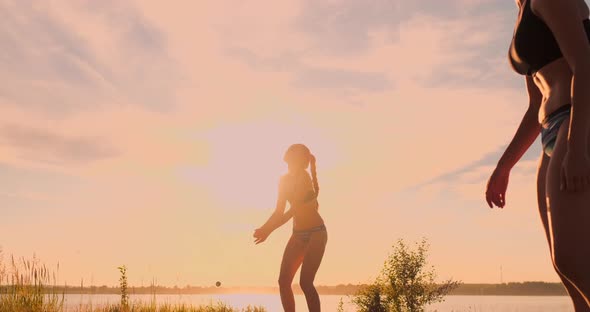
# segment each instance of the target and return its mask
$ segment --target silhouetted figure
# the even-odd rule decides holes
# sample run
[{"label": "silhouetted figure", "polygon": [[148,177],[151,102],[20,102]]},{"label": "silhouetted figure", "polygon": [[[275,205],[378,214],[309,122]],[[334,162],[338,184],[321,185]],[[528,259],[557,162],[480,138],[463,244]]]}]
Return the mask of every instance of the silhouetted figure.
[{"label": "silhouetted figure", "polygon": [[[284,156],[284,160],[288,165],[288,173],[282,176],[279,183],[277,204],[274,212],[265,224],[256,230],[254,234],[256,244],[264,242],[271,232],[285,223],[293,216],[293,233],[286,246],[281,265],[279,280],[279,285],[282,304],[285,312],[295,312],[294,296],[291,286],[294,276],[301,265],[300,285],[305,295],[309,311],[316,312],[321,310],[319,296],[313,284],[315,276],[323,257],[327,241],[327,232],[323,220],[319,214],[318,209],[319,205],[317,199],[319,192],[319,188],[316,171],[315,158],[306,146],[301,144],[294,144],[288,148]],[[287,201],[290,205],[290,209],[285,212]],[[311,178],[306,169],[311,166]]]},{"label": "silhouetted figure", "polygon": [[550,248],[553,264],[574,303],[575,311],[590,311],[590,164],[588,134],[590,127],[590,29],[589,10],[584,0],[517,0],[520,11],[508,57],[515,71],[524,75],[529,96],[529,106],[514,137],[499,161],[487,184],[486,199],[490,207],[504,207],[506,203],[505,195],[511,170],[541,132],[543,151],[537,173],[537,187],[539,211]]}]

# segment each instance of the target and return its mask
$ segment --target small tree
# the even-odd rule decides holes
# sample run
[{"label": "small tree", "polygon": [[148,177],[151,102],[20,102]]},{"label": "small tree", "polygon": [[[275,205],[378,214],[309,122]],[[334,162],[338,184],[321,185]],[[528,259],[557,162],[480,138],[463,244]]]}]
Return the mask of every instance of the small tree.
[{"label": "small tree", "polygon": [[427,265],[427,253],[429,245],[425,239],[416,244],[416,249],[409,248],[401,238],[393,248],[393,253],[388,256],[381,273],[374,283],[362,289],[354,296],[353,301],[362,312],[422,312],[428,304],[444,301],[446,295],[461,283],[450,279],[439,283],[435,283],[436,273],[433,267]]}]

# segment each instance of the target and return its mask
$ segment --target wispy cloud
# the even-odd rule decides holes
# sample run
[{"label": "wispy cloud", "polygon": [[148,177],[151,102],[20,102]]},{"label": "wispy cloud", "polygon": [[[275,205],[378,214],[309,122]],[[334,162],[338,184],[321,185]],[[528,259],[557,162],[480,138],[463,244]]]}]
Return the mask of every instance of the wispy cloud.
[{"label": "wispy cloud", "polygon": [[55,3],[27,1],[3,1],[0,5],[0,17],[2,25],[0,32],[0,64],[3,70],[0,76],[0,95],[6,103],[43,112],[55,116],[77,111],[100,108],[105,105],[135,104],[158,110],[167,109],[174,104],[173,82],[179,79],[179,72],[175,63],[168,57],[165,36],[158,31],[132,7],[127,5],[109,6],[103,3],[99,6],[93,2],[75,3]]},{"label": "wispy cloud", "polygon": [[[358,66],[322,63],[323,58],[332,58],[347,62],[371,52],[375,44],[375,34],[379,33],[379,38],[392,43],[399,39],[399,22],[397,18],[397,3],[390,1],[374,1],[367,3],[356,1],[342,1],[328,2],[304,1],[299,3],[283,21],[276,21],[272,24],[268,25],[273,20],[255,21],[243,21],[239,19],[232,26],[222,27],[221,36],[231,36],[224,45],[227,56],[248,65],[252,70],[262,72],[279,72],[288,75],[290,86],[306,92],[321,92],[325,95],[342,95],[357,96],[362,93],[371,93],[389,91],[396,87],[387,70],[374,68],[369,69]],[[238,27],[248,34],[245,38],[234,38],[232,35]],[[263,39],[272,41],[273,48],[266,47],[271,41],[264,42]],[[263,23],[265,28],[258,31]]]},{"label": "wispy cloud", "polygon": [[[489,168],[494,168],[500,158],[506,149],[506,146],[502,146],[495,151],[485,154],[481,158],[467,164],[460,168],[438,176],[411,187],[408,190],[423,188],[431,184],[435,184],[439,183],[446,184],[452,184],[465,182],[470,183],[474,181],[462,179],[482,167]],[[521,159],[522,162],[537,161],[541,152],[540,140],[537,140],[523,156]],[[491,173],[491,171],[486,173],[485,180]],[[477,182],[481,182],[484,179],[480,178]]]},{"label": "wispy cloud", "polygon": [[398,41],[400,34],[400,0],[390,0],[356,1],[352,0],[338,1],[321,1],[305,0],[303,4],[299,15],[295,22],[296,27],[306,33],[311,39],[311,47],[318,52],[336,56],[347,56],[367,52],[371,47],[372,42],[371,35],[375,32],[385,32],[391,42]]},{"label": "wispy cloud", "polygon": [[[512,73],[506,61],[508,48],[514,25],[514,17],[517,11],[512,3],[492,0],[472,1],[464,1],[458,0],[441,2],[437,1],[423,0],[425,1],[403,1],[400,18],[402,27],[401,34],[401,41],[417,41],[429,39],[436,42],[423,42],[422,47],[433,46],[437,54],[446,58],[434,57],[442,61],[433,65],[425,76],[421,77],[421,83],[428,87],[437,87],[441,86],[454,88],[469,87],[487,88],[491,87],[504,88],[513,88],[520,87],[518,77]],[[426,36],[416,36],[416,32],[423,33],[426,31]],[[421,47],[413,48],[418,51]]]},{"label": "wispy cloud", "polygon": [[383,91],[391,90],[394,86],[389,80],[386,74],[382,73],[378,73],[329,69],[316,68],[306,70],[299,73],[294,82],[294,85],[300,87],[308,89],[325,88],[341,90],[338,92],[343,92],[347,90],[360,90],[368,92]]},{"label": "wispy cloud", "polygon": [[12,149],[17,156],[29,161],[40,162],[59,165],[68,165],[85,164],[93,161],[112,157],[117,155],[117,151],[97,138],[70,136],[60,135],[49,130],[17,125],[7,125],[0,128],[0,143],[6,148]]},{"label": "wispy cloud", "polygon": [[360,69],[356,70],[336,67],[322,67],[312,64],[306,64],[304,54],[293,52],[285,52],[273,56],[263,57],[248,49],[235,47],[228,49],[227,55],[245,63],[255,71],[283,72],[291,75],[291,85],[297,88],[309,91],[321,89],[330,89],[338,93],[355,91],[370,92],[380,92],[392,90],[396,87],[386,72],[368,71]]}]

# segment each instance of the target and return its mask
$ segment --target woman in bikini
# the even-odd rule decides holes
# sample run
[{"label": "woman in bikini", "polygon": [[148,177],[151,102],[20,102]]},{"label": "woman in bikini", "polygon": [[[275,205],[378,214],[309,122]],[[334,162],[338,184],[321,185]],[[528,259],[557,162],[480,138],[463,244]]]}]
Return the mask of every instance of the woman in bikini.
[{"label": "woman in bikini", "polygon": [[511,169],[540,134],[543,148],[537,174],[537,187],[539,211],[549,245],[553,264],[573,301],[576,311],[590,311],[590,159],[589,155],[590,101],[590,31],[589,10],[584,0],[517,0],[520,11],[508,57],[515,71],[524,76],[529,97],[529,106],[512,140],[501,157],[488,182],[486,193],[487,205],[502,208],[507,204],[505,195]]},{"label": "woman in bikini", "polygon": [[[315,158],[306,146],[301,144],[294,144],[288,148],[284,156],[284,160],[288,165],[288,173],[282,176],[279,183],[278,197],[275,211],[264,225],[254,231],[255,244],[263,243],[271,232],[285,223],[292,217],[293,221],[293,233],[287,244],[284,252],[280,270],[279,285],[282,304],[285,312],[294,312],[296,308],[291,284],[297,271],[301,265],[300,285],[304,293],[307,303],[310,312],[316,312],[321,311],[319,296],[313,284],[315,276],[323,257],[327,241],[327,233],[323,220],[319,214],[317,198],[319,193],[319,188],[316,171]],[[290,209],[285,212],[287,201],[290,205]],[[311,177],[306,170],[310,166]]]}]

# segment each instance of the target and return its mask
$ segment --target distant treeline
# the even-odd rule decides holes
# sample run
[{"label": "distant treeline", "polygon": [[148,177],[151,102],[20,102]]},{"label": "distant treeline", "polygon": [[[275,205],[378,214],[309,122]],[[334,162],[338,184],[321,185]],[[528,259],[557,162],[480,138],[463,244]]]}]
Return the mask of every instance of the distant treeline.
[{"label": "distant treeline", "polygon": [[523,282],[519,283],[489,284],[463,284],[451,293],[453,295],[496,295],[507,296],[511,295],[520,296],[563,296],[567,295],[565,287],[560,283],[532,282]]},{"label": "distant treeline", "polygon": [[[489,284],[462,284],[449,295],[519,296],[560,296],[567,295],[565,288],[561,283],[531,282],[523,282],[519,283]],[[208,287],[192,286],[188,286],[182,287],[168,287],[160,286],[128,287],[128,294],[179,294],[217,294],[240,293],[248,294],[259,293],[278,293],[278,287],[218,287],[212,286]],[[77,287],[75,286],[50,286],[53,292],[71,294],[120,294],[120,290],[118,287],[98,286]],[[334,286],[316,286],[318,292],[323,295],[353,295],[364,285],[343,284]],[[295,293],[302,294],[301,289],[296,284],[293,288]],[[0,293],[4,293],[3,288],[11,286],[0,286]]]},{"label": "distant treeline", "polygon": [[[518,283],[488,284],[462,284],[450,293],[450,295],[466,295],[489,296],[567,296],[566,288],[560,283],[532,282],[520,282]],[[359,288],[365,285],[357,285],[347,284],[349,285],[325,286],[320,286],[316,287],[320,294],[347,295],[351,295],[357,292]]]}]

